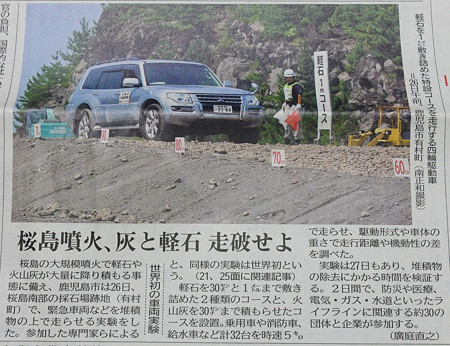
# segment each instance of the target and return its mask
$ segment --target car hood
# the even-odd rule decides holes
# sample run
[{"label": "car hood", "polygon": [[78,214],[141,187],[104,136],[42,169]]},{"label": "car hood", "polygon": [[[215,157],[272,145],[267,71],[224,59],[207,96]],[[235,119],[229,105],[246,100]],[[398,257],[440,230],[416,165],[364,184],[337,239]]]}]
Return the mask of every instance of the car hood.
[{"label": "car hood", "polygon": [[189,85],[151,85],[146,87],[149,90],[163,90],[167,92],[183,93],[196,94],[209,94],[232,95],[251,95],[251,92],[236,88],[207,86]]}]

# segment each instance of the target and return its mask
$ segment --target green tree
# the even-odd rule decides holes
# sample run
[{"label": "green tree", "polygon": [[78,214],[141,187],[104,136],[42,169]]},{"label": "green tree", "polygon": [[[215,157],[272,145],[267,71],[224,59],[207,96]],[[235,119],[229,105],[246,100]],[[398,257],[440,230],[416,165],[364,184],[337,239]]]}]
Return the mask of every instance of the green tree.
[{"label": "green tree", "polygon": [[298,10],[298,14],[296,18],[298,25],[302,30],[301,31],[302,34],[314,33],[319,31],[322,32],[328,32],[329,27],[328,22],[329,19],[333,14],[337,6],[338,5],[308,4],[302,7]]},{"label": "green tree", "polygon": [[[251,67],[251,72],[246,78],[260,85],[260,91],[256,94],[259,98],[260,102],[266,107],[274,108],[276,112],[280,109],[284,99],[284,79],[281,73],[278,77],[278,92],[275,94],[271,94],[267,83],[264,79],[262,73],[258,72],[259,66],[259,62],[257,59]],[[282,143],[283,141],[284,129],[277,119],[273,118],[273,114],[268,113],[264,116],[261,128],[261,133],[259,143],[262,144],[271,143],[269,144]]]},{"label": "green tree", "polygon": [[310,47],[308,41],[304,41],[300,48],[298,60],[298,73],[300,81],[304,89],[303,91],[302,102],[307,111],[312,111],[317,109],[315,89],[314,74],[314,62],[313,58],[314,54],[313,50]]},{"label": "green tree", "polygon": [[[79,30],[74,30],[72,33],[72,37],[68,37],[67,52],[58,51],[57,54],[70,66],[75,67],[82,59],[88,50],[90,39],[95,35],[96,31],[96,27],[97,23],[94,21],[92,25],[83,17],[80,21],[81,29]],[[88,57],[85,57],[85,60],[88,60]]]},{"label": "green tree", "polygon": [[272,115],[264,116],[263,122],[261,127],[261,131],[259,143],[264,144],[268,143],[270,144],[283,143],[284,128]]},{"label": "green tree", "polygon": [[156,48],[152,53],[150,56],[150,59],[159,59],[170,60],[174,59],[176,55],[176,51],[174,49],[173,45],[171,45],[171,43],[167,41],[162,41]]},{"label": "green tree", "polygon": [[210,50],[208,46],[208,44],[205,39],[198,36],[196,36],[190,43],[188,49],[186,53],[186,59],[206,64],[208,63],[210,56]]},{"label": "green tree", "polygon": [[359,50],[361,55],[361,49],[365,52],[370,53],[375,57],[390,58],[397,63],[401,62],[399,22],[398,5],[342,5],[337,6],[332,16],[330,17],[329,22],[333,27],[341,29],[350,36],[356,39],[359,44],[354,48]]},{"label": "green tree", "polygon": [[25,92],[18,100],[19,103],[22,109],[39,108],[45,99],[50,96],[50,90],[58,85],[66,89],[71,81],[72,69],[70,66],[63,66],[57,57],[53,56],[53,61],[48,65],[44,65],[38,73],[30,78],[30,79],[27,83]]},{"label": "green tree", "polygon": [[25,123],[26,111],[21,108],[23,107],[19,104],[16,104],[15,111],[14,109],[13,116],[13,124],[16,134],[20,136],[21,137],[25,136]]},{"label": "green tree", "polygon": [[51,90],[56,87],[67,88],[72,80],[72,75],[75,68],[82,59],[88,48],[90,39],[95,33],[96,22],[91,27],[88,21],[84,18],[80,19],[81,30],[73,30],[72,37],[68,38],[67,52],[57,51],[56,55],[52,56],[52,61],[48,64],[43,65],[40,71],[38,72],[28,80],[24,94],[18,98],[16,106],[17,110],[14,115],[14,126],[19,133],[25,124],[24,119],[25,109],[40,108],[47,98],[51,96]]},{"label": "green tree", "polygon": [[[95,22],[94,27],[90,27],[89,22],[84,18],[80,19],[81,31],[74,30],[72,36],[68,39],[67,52],[57,51],[56,55],[52,56],[53,61],[50,64],[42,66],[40,72],[31,77],[26,86],[25,92],[18,100],[19,105],[24,109],[40,107],[43,101],[50,96],[50,90],[58,85],[63,88],[67,88],[71,81],[73,70],[83,57],[83,54],[87,51],[90,38],[95,34]],[[60,62],[60,57],[65,63]]]}]

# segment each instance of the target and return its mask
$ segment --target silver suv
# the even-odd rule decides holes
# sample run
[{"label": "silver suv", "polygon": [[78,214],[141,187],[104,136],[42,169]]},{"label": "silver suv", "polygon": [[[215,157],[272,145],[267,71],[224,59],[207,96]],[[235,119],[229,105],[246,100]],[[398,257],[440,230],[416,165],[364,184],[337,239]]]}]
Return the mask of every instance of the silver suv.
[{"label": "silver suv", "polygon": [[66,116],[69,124],[77,137],[92,137],[94,132],[106,127],[113,130],[138,129],[146,139],[172,141],[175,136],[194,135],[227,134],[230,141],[256,143],[259,138],[262,119],[262,110],[259,102],[252,92],[231,88],[229,82],[222,83],[207,66],[199,63],[183,61],[143,60],[128,60],[97,64],[86,71],[72,95],[66,108]]}]

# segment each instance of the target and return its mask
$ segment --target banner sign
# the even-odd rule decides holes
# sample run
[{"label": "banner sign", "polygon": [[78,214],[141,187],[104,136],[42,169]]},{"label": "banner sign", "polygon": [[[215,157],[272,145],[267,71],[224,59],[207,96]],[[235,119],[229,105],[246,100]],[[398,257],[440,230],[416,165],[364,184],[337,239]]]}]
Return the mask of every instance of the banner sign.
[{"label": "banner sign", "polygon": [[314,60],[315,82],[316,95],[318,112],[318,131],[323,130],[331,130],[332,122],[332,113],[330,93],[329,83],[328,66],[328,51],[320,51],[314,53]]}]

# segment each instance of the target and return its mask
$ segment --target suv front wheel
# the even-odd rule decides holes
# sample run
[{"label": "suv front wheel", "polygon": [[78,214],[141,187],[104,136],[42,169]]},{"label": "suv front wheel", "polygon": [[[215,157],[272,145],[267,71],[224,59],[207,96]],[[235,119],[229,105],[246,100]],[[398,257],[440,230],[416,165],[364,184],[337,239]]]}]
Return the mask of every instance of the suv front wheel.
[{"label": "suv front wheel", "polygon": [[75,132],[76,137],[81,138],[92,138],[93,136],[92,118],[92,114],[91,110],[86,108],[82,110],[80,114],[80,118],[77,123],[76,128],[76,134]]},{"label": "suv front wheel", "polygon": [[170,141],[174,140],[173,127],[169,124],[166,123],[162,109],[159,105],[153,104],[146,107],[143,112],[142,118],[140,124],[140,130],[143,137],[148,140],[157,140]]}]

